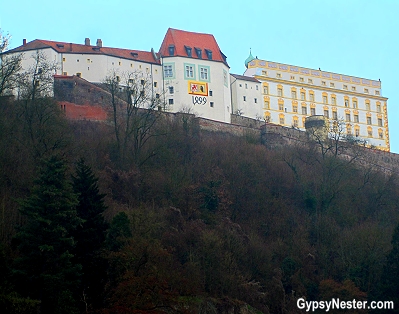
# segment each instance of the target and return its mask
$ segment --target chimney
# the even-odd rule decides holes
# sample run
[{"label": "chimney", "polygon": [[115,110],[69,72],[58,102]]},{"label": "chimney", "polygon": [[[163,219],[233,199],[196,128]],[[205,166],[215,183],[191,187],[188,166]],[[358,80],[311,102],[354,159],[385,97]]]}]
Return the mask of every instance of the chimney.
[{"label": "chimney", "polygon": [[23,46],[27,45],[26,44],[26,39],[23,39]]},{"label": "chimney", "polygon": [[102,40],[101,39],[97,39],[97,43],[95,44],[99,47],[102,47]]},{"label": "chimney", "polygon": [[90,38],[85,38],[85,44],[86,46],[90,46]]},{"label": "chimney", "polygon": [[71,52],[72,50],[72,43],[69,44],[70,50]]}]

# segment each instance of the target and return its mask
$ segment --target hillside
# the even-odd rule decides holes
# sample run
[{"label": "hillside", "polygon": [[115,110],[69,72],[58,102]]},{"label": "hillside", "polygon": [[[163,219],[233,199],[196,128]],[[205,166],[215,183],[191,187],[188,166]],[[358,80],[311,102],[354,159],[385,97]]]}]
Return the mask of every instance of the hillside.
[{"label": "hillside", "polygon": [[395,250],[398,242],[391,241],[399,219],[399,183],[396,175],[375,171],[373,167],[320,152],[315,145],[292,145],[272,149],[261,144],[259,138],[250,135],[239,137],[223,133],[198,131],[191,118],[163,119],[156,111],[135,113],[136,131],[144,125],[149,127],[146,133],[123,134],[127,141],[117,140],[113,123],[67,120],[56,102],[49,98],[18,102],[0,98],[0,181],[2,254],[1,258],[0,305],[10,313],[53,313],[300,313],[296,301],[303,296],[308,300],[327,300],[333,298],[364,300],[398,300],[392,285],[397,279],[393,272],[398,260]]}]

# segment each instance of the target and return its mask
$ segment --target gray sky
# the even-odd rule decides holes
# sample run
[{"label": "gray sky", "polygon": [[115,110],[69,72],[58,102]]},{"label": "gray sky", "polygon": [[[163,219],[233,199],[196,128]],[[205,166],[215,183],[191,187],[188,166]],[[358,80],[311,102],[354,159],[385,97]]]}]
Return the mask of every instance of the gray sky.
[{"label": "gray sky", "polygon": [[28,40],[42,39],[78,43],[84,44],[84,37],[90,37],[93,43],[98,38],[102,38],[104,46],[150,51],[151,47],[158,51],[164,36],[169,27],[195,32],[210,33],[214,35],[231,68],[231,73],[241,74],[245,71],[244,62],[252,47],[252,54],[261,59],[322,70],[364,78],[382,81],[382,96],[388,97],[388,108],[391,151],[399,154],[399,95],[396,75],[399,71],[398,33],[399,29],[399,0],[298,0],[208,1],[154,0],[150,1],[88,0],[48,1],[2,0],[0,6],[0,28],[12,35],[11,48],[21,45],[24,38]]}]

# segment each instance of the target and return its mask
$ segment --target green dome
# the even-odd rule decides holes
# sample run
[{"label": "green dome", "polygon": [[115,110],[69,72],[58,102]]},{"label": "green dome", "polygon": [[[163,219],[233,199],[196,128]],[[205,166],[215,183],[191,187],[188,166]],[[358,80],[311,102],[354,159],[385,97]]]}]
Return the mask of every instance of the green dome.
[{"label": "green dome", "polygon": [[250,53],[248,57],[245,61],[245,65],[248,69],[248,65],[252,60],[256,59],[252,56],[251,50],[250,48]]}]

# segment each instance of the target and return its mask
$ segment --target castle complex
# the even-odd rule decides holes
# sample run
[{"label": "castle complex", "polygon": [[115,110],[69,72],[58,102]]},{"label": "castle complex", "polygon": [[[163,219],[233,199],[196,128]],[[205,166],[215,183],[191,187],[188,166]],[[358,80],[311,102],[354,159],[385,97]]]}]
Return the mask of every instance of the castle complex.
[{"label": "castle complex", "polygon": [[[244,75],[230,74],[226,57],[220,49],[213,35],[168,29],[159,51],[143,51],[105,47],[99,38],[94,46],[87,37],[84,44],[77,44],[42,40],[24,41],[22,46],[6,52],[4,56],[20,53],[25,55],[21,66],[26,70],[35,62],[30,56],[38,50],[49,60],[58,64],[54,79],[63,79],[76,76],[91,83],[101,83],[111,71],[120,75],[127,72],[141,73],[142,77],[150,80],[154,97],[162,97],[168,112],[191,112],[200,117],[230,124],[232,114],[280,125],[305,130],[305,120],[307,116],[322,115],[330,120],[332,129],[338,121],[344,133],[366,141],[371,145],[381,150],[388,151],[390,147],[389,140],[387,106],[387,98],[382,96],[381,82],[372,80],[262,60],[249,56],[245,62],[246,70]],[[76,104],[67,103],[63,108],[67,111],[76,108]]]}]

